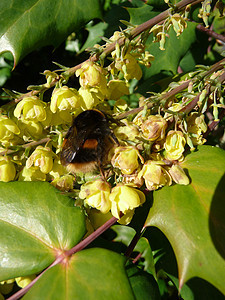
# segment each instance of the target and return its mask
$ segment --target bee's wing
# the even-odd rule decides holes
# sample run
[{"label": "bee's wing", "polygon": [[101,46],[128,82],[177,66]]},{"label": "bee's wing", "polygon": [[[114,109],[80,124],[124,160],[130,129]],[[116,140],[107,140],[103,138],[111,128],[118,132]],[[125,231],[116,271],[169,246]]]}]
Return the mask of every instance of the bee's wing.
[{"label": "bee's wing", "polygon": [[66,165],[72,162],[77,154],[77,153],[83,145],[88,137],[91,130],[81,130],[77,132],[76,128],[75,126],[71,126],[68,132],[65,137],[62,148],[61,156],[61,160],[62,164]]}]

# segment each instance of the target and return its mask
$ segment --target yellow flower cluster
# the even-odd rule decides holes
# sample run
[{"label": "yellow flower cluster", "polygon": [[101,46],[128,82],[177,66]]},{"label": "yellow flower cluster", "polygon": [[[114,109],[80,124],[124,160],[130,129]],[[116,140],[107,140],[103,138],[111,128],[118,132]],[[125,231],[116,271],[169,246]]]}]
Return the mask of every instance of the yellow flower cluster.
[{"label": "yellow flower cluster", "polygon": [[106,214],[111,210],[111,215],[119,219],[120,219],[120,223],[126,224],[130,222],[134,213],[134,209],[141,205],[145,202],[145,197],[144,193],[137,189],[133,188],[129,186],[119,184],[112,188],[108,183],[100,179],[88,182],[82,185],[80,190],[79,197],[84,200],[85,204],[100,211],[101,213]]},{"label": "yellow flower cluster", "polygon": [[[119,113],[130,109],[126,101],[120,97],[129,94],[129,87],[128,83],[130,79],[141,79],[142,71],[139,64],[151,65],[152,56],[144,49],[143,45],[137,43],[134,47],[128,46],[119,47],[116,43],[116,49],[112,54],[113,62],[105,68],[90,60],[84,63],[75,73],[79,79],[80,87],[75,89],[59,83],[53,91],[49,101],[43,101],[42,95],[25,97],[13,107],[5,105],[1,111],[0,120],[0,141],[1,145],[0,164],[0,181],[8,182],[13,180],[26,181],[50,181],[54,186],[63,191],[72,191],[75,179],[80,186],[79,199],[86,206],[103,214],[116,217],[123,223],[127,224],[131,219],[136,208],[144,203],[146,197],[139,189],[151,191],[172,183],[189,184],[189,179],[183,170],[180,164],[184,158],[186,143],[191,149],[196,145],[205,143],[202,134],[207,130],[203,115],[191,113],[182,120],[175,119],[173,115],[169,113],[179,111],[180,107],[175,100],[168,109],[168,113],[164,113],[159,109],[157,114],[145,109],[132,118],[126,119],[110,124],[119,145],[111,148],[107,159],[108,168],[103,180],[98,177],[94,181],[91,173],[80,181],[61,164],[59,155],[63,144],[63,137],[68,130],[74,117],[86,110],[96,108],[102,110],[108,114]],[[177,16],[173,16],[172,24],[181,30],[182,20]],[[111,40],[119,39],[122,34],[115,33]],[[111,178],[115,178],[115,185],[111,186],[108,182]],[[108,100],[113,100],[115,104],[111,109]]]}]

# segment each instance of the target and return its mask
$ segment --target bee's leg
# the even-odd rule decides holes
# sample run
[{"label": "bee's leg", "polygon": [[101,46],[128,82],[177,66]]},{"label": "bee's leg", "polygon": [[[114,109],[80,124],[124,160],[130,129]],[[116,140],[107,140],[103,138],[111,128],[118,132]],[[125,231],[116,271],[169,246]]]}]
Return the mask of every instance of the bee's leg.
[{"label": "bee's leg", "polygon": [[98,162],[98,166],[101,176],[104,181],[106,181],[106,179],[103,167],[101,162],[99,160]]}]

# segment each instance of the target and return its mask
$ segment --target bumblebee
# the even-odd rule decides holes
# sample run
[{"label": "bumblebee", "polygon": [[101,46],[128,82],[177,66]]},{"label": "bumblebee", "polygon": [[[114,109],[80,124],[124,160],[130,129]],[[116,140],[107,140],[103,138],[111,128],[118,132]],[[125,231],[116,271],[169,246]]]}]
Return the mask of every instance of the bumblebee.
[{"label": "bumblebee", "polygon": [[67,133],[63,142],[61,154],[61,161],[62,165],[66,166],[68,171],[74,174],[79,173],[84,173],[91,172],[99,168],[102,174],[102,168],[108,153],[111,147],[116,144],[118,145],[118,141],[112,131],[109,127],[109,118],[101,111],[94,109],[90,110],[87,110],[81,113],[76,117],[74,119],[72,125],[69,129]]}]

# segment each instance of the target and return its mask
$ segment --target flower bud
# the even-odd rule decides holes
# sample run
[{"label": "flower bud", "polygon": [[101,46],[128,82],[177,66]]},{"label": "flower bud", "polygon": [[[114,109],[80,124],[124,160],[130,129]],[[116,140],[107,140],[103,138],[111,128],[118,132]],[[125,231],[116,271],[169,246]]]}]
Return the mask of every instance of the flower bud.
[{"label": "flower bud", "polygon": [[39,121],[44,121],[46,118],[45,103],[35,96],[31,97],[27,97],[22,99],[17,105],[14,111],[14,116],[19,119],[23,119],[25,120],[38,122]]},{"label": "flower bud", "polygon": [[53,113],[56,113],[58,111],[73,111],[80,107],[82,104],[83,106],[82,99],[77,90],[73,88],[70,88],[66,86],[64,86],[62,87],[54,90],[54,91],[51,98],[50,109]]},{"label": "flower bud", "polygon": [[150,141],[154,141],[158,140],[158,141],[162,140],[165,136],[165,132],[167,128],[167,123],[165,119],[162,116],[158,115],[150,115],[146,121],[141,125],[141,129],[143,133],[143,137],[148,140]]},{"label": "flower bud", "polygon": [[106,74],[105,70],[100,66],[95,63],[94,63],[90,61],[84,63],[81,68],[76,71],[76,76],[80,76],[79,80],[81,87],[97,87],[102,94],[102,95],[106,96],[108,92],[107,85],[107,81],[105,76]]},{"label": "flower bud", "polygon": [[20,134],[20,130],[14,121],[10,119],[6,116],[2,116],[4,115],[0,116],[0,140],[3,144],[13,142],[14,138]]},{"label": "flower bud", "polygon": [[45,174],[49,173],[52,169],[53,165],[53,157],[54,153],[52,151],[49,147],[38,146],[27,160],[26,163],[26,167],[29,168],[33,166],[39,168],[41,172]]},{"label": "flower bud", "polygon": [[144,165],[142,169],[139,173],[138,176],[144,178],[147,189],[151,191],[159,188],[166,185],[170,185],[173,183],[169,174],[160,164],[161,163],[156,161],[152,161],[148,160]]},{"label": "flower bud", "polygon": [[46,179],[46,174],[42,173],[40,170],[35,167],[29,167],[31,168],[24,167],[20,173],[19,172],[19,176],[18,181],[45,181]]},{"label": "flower bud", "polygon": [[115,149],[115,153],[111,161],[112,164],[114,168],[119,168],[123,174],[129,175],[133,173],[139,166],[139,163],[138,158],[140,159],[143,164],[144,161],[138,150],[131,146],[125,146],[123,147],[118,147]]},{"label": "flower bud", "polygon": [[4,156],[0,156],[0,181],[7,182],[11,181],[15,179],[16,171],[15,165],[14,164],[9,158]]},{"label": "flower bud", "polygon": [[181,166],[178,164],[174,164],[176,165],[172,165],[172,166],[169,170],[169,174],[170,174],[174,182],[177,182],[175,183],[183,185],[187,185],[191,182],[190,181],[188,177],[185,173]]},{"label": "flower bud", "polygon": [[118,100],[121,96],[130,94],[129,93],[129,89],[125,82],[121,80],[110,80],[108,84],[108,99]]},{"label": "flower bud", "polygon": [[186,143],[186,141],[181,131],[176,131],[170,130],[167,135],[166,137],[165,146],[166,154],[166,158],[170,160],[178,160],[182,158],[182,155],[184,151],[184,147]]},{"label": "flower bud", "polygon": [[84,202],[90,206],[99,210],[103,213],[108,213],[111,207],[111,202],[109,201],[110,189],[110,185],[104,181],[100,179],[99,180],[91,181],[84,184],[81,187],[79,195],[80,198],[85,200]]},{"label": "flower bud", "polygon": [[144,193],[139,190],[136,189],[125,185],[116,185],[111,191],[109,198],[112,204],[111,208],[111,212],[113,216],[119,219],[120,219],[120,213],[126,214],[127,213],[131,211],[145,202],[145,197]]},{"label": "flower bud", "polygon": [[62,191],[69,191],[73,189],[74,179],[75,178],[71,175],[67,174],[68,175],[65,175],[61,177],[56,178],[50,183],[58,189]]}]

